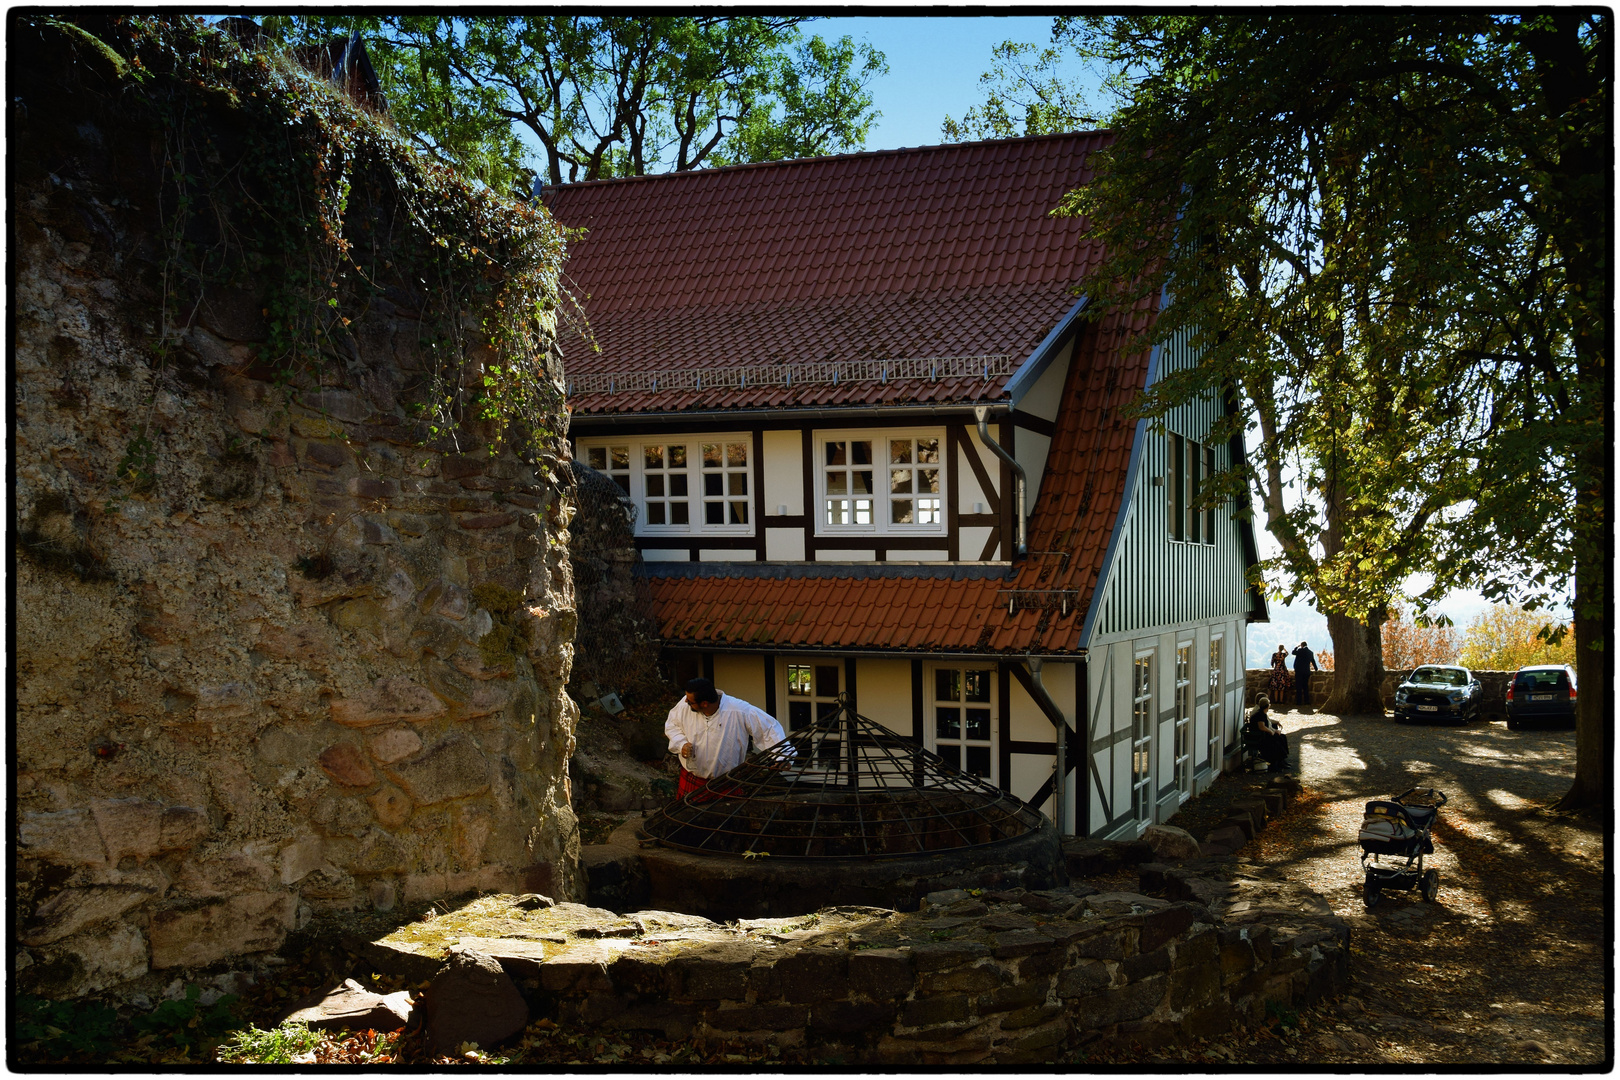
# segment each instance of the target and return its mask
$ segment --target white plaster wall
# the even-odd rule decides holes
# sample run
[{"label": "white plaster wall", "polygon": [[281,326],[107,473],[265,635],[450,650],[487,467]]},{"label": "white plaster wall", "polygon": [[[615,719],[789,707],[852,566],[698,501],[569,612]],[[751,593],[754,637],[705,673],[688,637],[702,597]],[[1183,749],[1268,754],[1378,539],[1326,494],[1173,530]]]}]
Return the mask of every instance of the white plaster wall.
[{"label": "white plaster wall", "polygon": [[766,700],[766,691],[764,669],[765,660],[760,655],[716,653],[714,657],[714,681],[717,688],[729,695],[740,698],[762,709]]},{"label": "white plaster wall", "polygon": [[699,549],[699,562],[752,562],[757,561],[755,551],[742,549]]},{"label": "white plaster wall", "polygon": [[857,712],[908,738],[912,732],[912,706],[910,661],[874,658],[858,658],[856,662]]},{"label": "white plaster wall", "polygon": [[778,505],[786,505],[788,515],[799,515],[805,513],[805,494],[803,488],[803,447],[801,434],[797,431],[767,431],[762,433],[762,453],[767,526],[770,517],[776,515]]},{"label": "white plaster wall", "polygon": [[[965,526],[959,529],[959,548],[962,561],[976,561],[993,531],[991,527]],[[990,560],[998,560],[1003,556],[999,546],[990,553]],[[971,512],[971,501],[966,512]]]},{"label": "white plaster wall", "polygon": [[766,528],[766,558],[770,561],[805,561],[804,533],[802,529],[794,528]]}]

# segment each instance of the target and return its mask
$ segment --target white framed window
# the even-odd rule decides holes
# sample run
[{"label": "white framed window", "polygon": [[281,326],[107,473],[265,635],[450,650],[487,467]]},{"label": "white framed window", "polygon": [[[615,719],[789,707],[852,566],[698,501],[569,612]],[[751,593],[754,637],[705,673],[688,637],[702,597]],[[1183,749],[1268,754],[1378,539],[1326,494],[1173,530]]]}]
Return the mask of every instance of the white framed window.
[{"label": "white framed window", "polygon": [[1208,652],[1209,736],[1209,760],[1212,768],[1218,767],[1222,757],[1224,730],[1224,693],[1221,685],[1223,640],[1222,635],[1210,635]]},{"label": "white framed window", "polygon": [[626,444],[613,445],[604,444],[585,449],[585,459],[588,466],[607,475],[618,484],[626,496],[631,493],[630,469],[630,447]]},{"label": "white framed window", "polygon": [[637,535],[674,535],[700,533],[753,535],[753,447],[748,435],[715,434],[621,439],[603,438],[580,439],[576,451],[587,465],[610,476],[631,498],[637,507]]},{"label": "white framed window", "polygon": [[1166,466],[1165,475],[1168,533],[1172,540],[1197,544],[1214,544],[1216,540],[1217,509],[1213,506],[1200,511],[1195,508],[1196,501],[1203,496],[1217,473],[1215,448],[1171,432],[1166,439]]},{"label": "white framed window", "polygon": [[816,438],[817,467],[816,471],[817,533],[865,532],[890,534],[943,533],[945,529],[944,431],[934,429],[905,431],[822,432]]},{"label": "white framed window", "polygon": [[[843,679],[843,665],[840,660],[829,658],[789,658],[783,662],[784,683],[786,707],[785,728],[789,734],[803,730],[836,713]],[[817,738],[809,750],[808,760],[800,762],[800,769],[835,774],[842,766],[842,739],[839,733],[833,732]]]},{"label": "white framed window", "polygon": [[1143,824],[1153,821],[1152,764],[1151,760],[1154,724],[1153,707],[1153,653],[1149,651],[1135,655],[1132,676],[1132,754],[1131,775],[1133,808],[1136,819]]},{"label": "white framed window", "polygon": [[1175,661],[1175,692],[1176,712],[1174,730],[1174,767],[1177,785],[1183,801],[1191,797],[1193,782],[1193,723],[1195,696],[1192,681],[1192,663],[1193,643],[1177,645]]},{"label": "white framed window", "polygon": [[931,696],[925,742],[927,747],[955,768],[994,784],[999,784],[997,723],[994,709],[995,691],[995,669],[991,667],[937,665],[933,667],[930,685]]}]

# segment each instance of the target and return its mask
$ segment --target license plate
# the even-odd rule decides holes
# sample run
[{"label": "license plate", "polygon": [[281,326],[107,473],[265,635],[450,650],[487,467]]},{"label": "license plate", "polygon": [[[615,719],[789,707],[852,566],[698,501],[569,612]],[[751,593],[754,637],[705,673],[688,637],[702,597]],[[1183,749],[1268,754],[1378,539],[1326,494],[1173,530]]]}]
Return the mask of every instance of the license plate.
[{"label": "license plate", "polygon": [[1529,696],[1529,700],[1536,701],[1550,701],[1554,700],[1556,695],[1550,694],[1534,694]]},{"label": "license plate", "polygon": [[1419,705],[1415,707],[1419,710],[1417,711],[1432,712],[1437,712],[1439,707],[1435,705]]}]

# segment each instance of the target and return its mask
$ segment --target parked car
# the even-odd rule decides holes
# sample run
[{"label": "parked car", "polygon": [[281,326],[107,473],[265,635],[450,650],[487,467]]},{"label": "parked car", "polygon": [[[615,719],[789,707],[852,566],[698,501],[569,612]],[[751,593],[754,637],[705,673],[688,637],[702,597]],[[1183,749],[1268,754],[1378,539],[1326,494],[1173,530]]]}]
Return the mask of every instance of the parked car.
[{"label": "parked car", "polygon": [[1459,666],[1425,665],[1414,670],[1409,677],[1398,686],[1395,693],[1395,718],[1397,722],[1410,722],[1416,720],[1446,720],[1465,723],[1481,716],[1482,685],[1469,669]]},{"label": "parked car", "polygon": [[1516,731],[1531,723],[1546,725],[1554,723],[1573,728],[1576,722],[1577,684],[1574,669],[1563,665],[1537,665],[1518,669],[1506,689],[1507,727]]}]

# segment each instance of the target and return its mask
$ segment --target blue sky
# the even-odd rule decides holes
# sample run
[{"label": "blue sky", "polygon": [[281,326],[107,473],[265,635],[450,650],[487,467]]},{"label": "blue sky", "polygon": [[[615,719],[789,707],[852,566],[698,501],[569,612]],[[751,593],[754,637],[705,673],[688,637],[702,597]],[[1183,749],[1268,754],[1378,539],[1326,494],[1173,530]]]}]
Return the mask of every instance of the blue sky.
[{"label": "blue sky", "polygon": [[985,95],[979,79],[991,67],[993,46],[1007,39],[1046,44],[1050,38],[1051,16],[863,16],[820,19],[807,25],[804,31],[832,40],[847,34],[857,41],[865,40],[887,56],[890,72],[872,85],[875,106],[883,113],[868,136],[867,150],[939,144],[942,121],[947,115],[958,118]]}]

